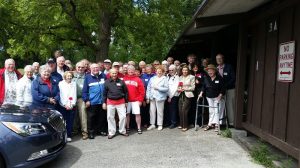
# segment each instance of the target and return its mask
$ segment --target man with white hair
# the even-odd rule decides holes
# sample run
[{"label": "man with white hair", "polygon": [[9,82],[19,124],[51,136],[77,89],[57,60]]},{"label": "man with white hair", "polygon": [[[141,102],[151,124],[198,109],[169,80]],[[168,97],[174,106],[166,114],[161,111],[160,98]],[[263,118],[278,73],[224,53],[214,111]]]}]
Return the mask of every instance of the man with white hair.
[{"label": "man with white hair", "polygon": [[66,65],[65,64],[65,60],[64,56],[60,56],[56,58],[57,67],[56,71],[62,76],[65,74],[63,73],[70,70],[70,68]]},{"label": "man with white hair", "polygon": [[0,105],[5,104],[14,104],[16,101],[16,86],[18,79],[22,78],[21,77],[21,74],[15,68],[15,62],[14,60],[10,58],[5,60],[5,67],[1,69],[0,70]]},{"label": "man with white hair", "polygon": [[128,67],[128,76],[127,74],[124,78],[124,81],[127,87],[128,91],[128,97],[127,116],[127,120],[126,124],[127,128],[127,132],[131,131],[130,130],[129,126],[130,124],[130,113],[132,110],[132,112],[135,116],[137,126],[138,130],[138,134],[142,134],[141,126],[141,122],[140,107],[141,106],[145,96],[145,89],[142,81],[139,77],[135,76],[135,70],[134,66],[130,65]]},{"label": "man with white hair", "polygon": [[33,76],[34,80],[38,75],[39,77],[39,72],[40,64],[38,62],[34,62],[32,65],[33,72]]},{"label": "man with white hair", "polygon": [[139,64],[139,69],[143,70],[141,69],[146,68],[146,64],[145,61],[140,61]]},{"label": "man with white hair", "polygon": [[17,82],[17,86],[16,91],[17,96],[16,98],[17,102],[16,104],[23,107],[31,105],[33,99],[32,98],[31,87],[33,79],[33,69],[31,65],[26,65],[24,69],[24,74],[22,78]]}]

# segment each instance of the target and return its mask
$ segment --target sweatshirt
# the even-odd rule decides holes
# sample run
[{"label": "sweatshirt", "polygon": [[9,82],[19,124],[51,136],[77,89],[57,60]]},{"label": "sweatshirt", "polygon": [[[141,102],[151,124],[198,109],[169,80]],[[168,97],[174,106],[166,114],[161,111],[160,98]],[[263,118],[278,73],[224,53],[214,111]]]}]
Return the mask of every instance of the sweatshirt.
[{"label": "sweatshirt", "polygon": [[143,102],[145,95],[145,90],[144,85],[142,81],[139,77],[135,76],[131,76],[127,75],[124,77],[124,81],[127,87],[128,91],[128,101],[131,102],[140,101],[138,102]]}]

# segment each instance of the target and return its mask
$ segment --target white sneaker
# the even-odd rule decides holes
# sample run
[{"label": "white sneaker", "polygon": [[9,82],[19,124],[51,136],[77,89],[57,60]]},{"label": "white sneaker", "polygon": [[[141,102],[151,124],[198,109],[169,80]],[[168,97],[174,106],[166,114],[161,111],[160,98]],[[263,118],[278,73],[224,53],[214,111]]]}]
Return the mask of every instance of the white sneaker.
[{"label": "white sneaker", "polygon": [[151,130],[156,128],[155,125],[150,125],[147,129],[147,130]]},{"label": "white sneaker", "polygon": [[67,142],[71,142],[73,140],[71,138],[67,138]]},{"label": "white sneaker", "polygon": [[160,131],[164,128],[162,126],[158,126],[158,130]]}]

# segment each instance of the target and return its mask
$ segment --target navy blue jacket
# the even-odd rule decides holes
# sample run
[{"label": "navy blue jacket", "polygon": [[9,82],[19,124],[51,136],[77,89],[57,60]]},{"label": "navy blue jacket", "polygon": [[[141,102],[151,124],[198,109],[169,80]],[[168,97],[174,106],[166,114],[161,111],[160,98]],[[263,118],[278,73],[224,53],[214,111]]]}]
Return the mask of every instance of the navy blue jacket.
[{"label": "navy blue jacket", "polygon": [[33,99],[33,104],[37,105],[38,106],[43,106],[49,108],[55,109],[55,106],[49,103],[49,98],[51,98],[51,97],[55,99],[57,103],[57,105],[60,99],[59,95],[59,91],[58,82],[55,82],[50,76],[50,80],[52,85],[52,89],[50,90],[46,83],[44,83],[40,77],[35,79],[34,79],[32,83],[31,90],[32,95]]},{"label": "navy blue jacket", "polygon": [[106,75],[103,73],[102,73],[97,76],[91,74],[87,74],[85,77],[82,92],[82,98],[85,102],[90,101],[91,105],[103,104],[104,100],[103,101],[104,84],[106,79]]},{"label": "navy blue jacket", "polygon": [[234,89],[235,87],[236,77],[233,67],[229,64],[224,64],[223,73],[223,77],[226,89],[226,90],[230,89]]},{"label": "navy blue jacket", "polygon": [[58,83],[63,80],[62,76],[56,71],[55,71],[51,73],[51,76],[53,80],[54,81]]}]

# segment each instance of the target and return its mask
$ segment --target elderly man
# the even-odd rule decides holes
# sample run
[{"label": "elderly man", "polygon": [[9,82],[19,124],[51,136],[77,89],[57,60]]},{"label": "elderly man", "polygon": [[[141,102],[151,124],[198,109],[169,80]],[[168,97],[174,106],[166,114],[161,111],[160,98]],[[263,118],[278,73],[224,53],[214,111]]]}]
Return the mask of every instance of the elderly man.
[{"label": "elderly man", "polygon": [[34,62],[32,65],[33,71],[33,77],[34,79],[38,77],[39,76],[39,72],[40,64],[38,62]]},{"label": "elderly man", "polygon": [[47,65],[48,65],[51,72],[51,77],[53,80],[54,81],[58,83],[63,80],[62,75],[57,72],[56,69],[56,65],[55,61],[51,58],[47,61]]},{"label": "elderly man", "polygon": [[101,135],[106,136],[107,134],[107,130],[106,113],[102,110],[103,98],[104,84],[106,77],[100,70],[98,64],[94,63],[93,62],[90,66],[91,73],[86,75],[84,81],[82,92],[82,98],[88,111],[87,115],[87,119],[88,133],[89,139],[94,139],[96,131],[97,133],[99,130]]},{"label": "elderly man", "polygon": [[18,79],[22,78],[21,77],[21,74],[15,68],[15,61],[12,59],[6,59],[5,62],[5,67],[2,69],[0,69],[0,105],[5,104],[14,104],[16,101],[16,86]]},{"label": "elderly man", "polygon": [[[125,75],[119,72],[120,66],[119,62],[114,62],[112,66],[113,66],[113,69],[117,72],[117,76],[120,80],[124,80],[123,79]],[[110,78],[110,74],[112,73],[108,73],[106,76],[108,80]]]},{"label": "elderly man", "polygon": [[187,56],[188,66],[189,70],[191,71],[193,67],[196,63],[196,55],[194,54],[190,54]]},{"label": "elderly man", "polygon": [[139,64],[139,69],[142,70],[144,68],[146,68],[146,64],[145,61],[140,61]]},{"label": "elderly man", "polygon": [[[217,66],[220,75],[223,77],[225,85],[226,91],[226,110],[228,117],[229,125],[233,126],[234,122],[234,118],[235,94],[235,82],[236,78],[234,70],[230,64],[225,64],[224,61],[224,55],[222,54],[218,54],[216,57],[216,61],[218,65],[218,68]],[[222,113],[220,117],[221,119],[223,118],[223,114]]]},{"label": "elderly man", "polygon": [[128,93],[126,85],[122,80],[118,78],[117,72],[118,71],[114,68],[110,70],[110,79],[106,80],[104,86],[105,87],[103,97],[104,101],[103,105],[103,109],[107,109],[108,133],[109,131],[108,139],[112,139],[115,135],[116,131],[115,113],[116,109],[118,114],[119,120],[119,133],[124,136],[129,136],[126,132],[125,126],[126,122],[126,108],[128,101]]},{"label": "elderly man", "polygon": [[87,123],[87,116],[86,107],[84,102],[82,98],[82,92],[85,76],[85,67],[84,62],[81,61],[76,64],[76,73],[75,71],[73,80],[76,84],[77,88],[77,107],[78,115],[81,127],[82,137],[83,140],[85,140],[88,138]]},{"label": "elderly man", "polygon": [[66,65],[65,64],[65,60],[64,56],[60,56],[56,58],[57,67],[56,71],[62,76],[65,74],[63,73],[70,70],[70,68]]},{"label": "elderly man", "polygon": [[127,112],[127,121],[126,123],[127,127],[127,131],[130,131],[129,127],[130,123],[130,114],[131,110],[135,117],[138,130],[138,134],[142,134],[141,126],[141,122],[140,107],[141,106],[145,96],[145,89],[142,81],[139,77],[135,76],[135,70],[134,66],[130,65],[128,67],[128,75],[125,76],[124,79],[125,82],[128,90],[128,101]]},{"label": "elderly man", "polygon": [[103,64],[104,62],[104,74],[107,75],[108,74],[110,69],[111,69],[111,62],[112,64],[111,60],[108,59],[104,60]]},{"label": "elderly man", "polygon": [[174,58],[172,57],[168,57],[167,60],[168,64],[171,65],[174,63]]},{"label": "elderly man", "polygon": [[17,84],[16,92],[17,98],[16,96],[17,101],[16,105],[23,106],[27,106],[31,105],[32,101],[31,87],[33,79],[33,69],[31,65],[26,65],[24,68],[24,73],[23,77],[19,80]]}]

